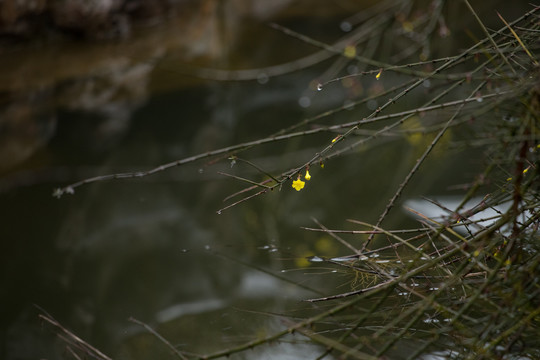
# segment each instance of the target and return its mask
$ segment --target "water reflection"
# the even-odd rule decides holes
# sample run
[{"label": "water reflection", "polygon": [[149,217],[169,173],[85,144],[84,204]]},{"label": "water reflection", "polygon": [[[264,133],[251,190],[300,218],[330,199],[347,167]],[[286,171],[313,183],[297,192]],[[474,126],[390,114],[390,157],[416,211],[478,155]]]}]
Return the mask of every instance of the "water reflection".
[{"label": "water reflection", "polygon": [[[75,196],[58,201],[50,197],[52,187],[91,175],[145,167],[269,134],[297,120],[312,101],[305,95],[314,76],[309,71],[279,80],[262,71],[249,83],[217,83],[183,75],[195,66],[223,67],[264,66],[306,54],[307,47],[259,23],[276,14],[297,21],[304,15],[278,14],[289,2],[261,2],[246,14],[241,4],[206,1],[189,11],[150,28],[130,28],[130,40],[78,44],[65,39],[46,45],[32,43],[0,58],[1,124],[0,163],[3,210],[3,239],[10,239],[2,258],[4,270],[3,288],[10,294],[2,315],[2,357],[10,360],[43,357],[58,358],[64,351],[61,339],[40,324],[34,303],[49,312],[65,326],[113,358],[169,358],[169,352],[143,328],[127,320],[132,317],[150,324],[182,350],[207,353],[286,327],[280,319],[265,312],[279,313],[298,306],[298,300],[314,295],[307,290],[231,259],[240,260],[277,273],[309,252],[301,241],[284,239],[287,227],[294,229],[307,218],[295,209],[300,200],[277,194],[220,216],[214,215],[224,197],[237,190],[237,183],[225,181],[202,163],[147,180],[121,183],[106,183],[78,190]],[[316,345],[291,346],[285,343],[259,349],[249,358],[296,358],[321,351]],[[290,52],[275,53],[261,41],[291,43]],[[262,159],[258,162],[272,171],[277,159]],[[266,63],[256,64],[257,56],[265,57]],[[190,60],[190,68],[180,65]],[[273,251],[263,248],[270,243]],[[250,43],[248,52],[241,49]]]},{"label": "water reflection", "polygon": [[[339,10],[327,13],[337,18],[311,17],[318,12],[292,7],[285,1],[259,1],[246,15],[240,2],[203,1],[193,10],[173,17],[159,26],[138,29],[129,40],[107,43],[35,45],[0,58],[0,86],[2,92],[0,161],[3,231],[6,247],[3,257],[5,292],[9,294],[2,318],[3,358],[60,357],[62,342],[41,327],[32,303],[38,304],[83,338],[114,358],[140,359],[170,358],[170,351],[142,327],[127,320],[132,317],[151,325],[180,350],[208,354],[288,327],[279,314],[305,310],[309,307],[298,300],[349,289],[354,285],[349,278],[327,280],[336,271],[325,267],[306,272],[311,263],[327,257],[339,263],[351,251],[325,237],[298,229],[312,223],[311,217],[339,228],[350,217],[374,222],[418,157],[422,139],[381,138],[353,154],[310,169],[313,179],[299,194],[288,187],[216,215],[223,206],[222,199],[242,189],[242,185],[217,173],[230,170],[230,160],[210,164],[201,162],[140,180],[92,184],[58,200],[50,196],[52,188],[89,176],[142,169],[233,144],[264,137],[325,109],[345,106],[352,111],[333,114],[329,122],[362,116],[381,105],[373,100],[355,107],[352,101],[363,95],[384,90],[374,75],[365,80],[320,86],[328,63],[276,78],[270,70],[274,64],[301,58],[314,62],[313,48],[266,26],[259,19],[289,21],[302,30],[332,38],[352,29]],[[285,144],[273,143],[250,152],[250,159],[270,173],[297,164],[309,158],[336,134],[323,134]],[[315,358],[325,350],[299,335],[290,335],[289,343],[270,344],[238,357],[266,359]],[[452,162],[443,153],[434,155],[432,177],[425,176],[409,187],[411,195],[428,193],[436,180],[441,188],[458,178]],[[221,82],[204,80],[188,72],[197,67],[199,75],[252,77],[249,82]],[[253,178],[262,174],[238,162],[233,167]],[[389,215],[387,225],[403,224],[402,213]],[[250,72],[212,71],[207,69],[234,69],[264,67]],[[456,155],[453,160],[465,177],[468,169]],[[390,261],[375,254],[370,259],[379,265]],[[356,236],[349,241],[356,245],[362,244],[366,237]],[[272,274],[280,274],[297,281],[297,285]],[[363,5],[357,4],[346,9],[347,14]],[[383,74],[388,87],[395,80]],[[407,291],[395,295],[407,299]]]}]

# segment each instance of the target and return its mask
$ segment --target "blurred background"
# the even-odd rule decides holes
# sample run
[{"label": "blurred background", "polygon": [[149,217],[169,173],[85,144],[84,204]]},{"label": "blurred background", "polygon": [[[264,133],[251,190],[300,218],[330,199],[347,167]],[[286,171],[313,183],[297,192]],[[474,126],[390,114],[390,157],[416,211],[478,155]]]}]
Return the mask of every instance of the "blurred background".
[{"label": "blurred background", "polygon": [[[217,173],[237,171],[259,181],[263,176],[244,164],[232,164],[226,158],[196,162],[146,178],[92,183],[56,200],[52,190],[91,176],[150,169],[160,164],[247,141],[262,138],[328,110],[338,108],[405,81],[394,76],[356,78],[317,90],[318,82],[374,68],[343,59],[270,26],[273,22],[327,44],[356,43],[362,34],[354,31],[375,14],[372,7],[377,4],[388,26],[408,28],[415,20],[429,18],[429,12],[439,1],[418,1],[418,10],[403,11],[411,1],[295,0],[160,0],[3,0],[0,4],[0,186],[2,259],[0,337],[1,359],[72,358],[56,331],[37,317],[44,310],[70,330],[111,357],[121,359],[170,358],[170,352],[142,327],[127,320],[132,316],[158,330],[182,352],[209,353],[286,327],[279,318],[268,313],[289,313],[309,307],[300,299],[351,290],[351,278],[327,281],[324,269],[311,276],[305,258],[310,255],[335,256],[346,254],[347,250],[327,236],[302,230],[300,226],[314,226],[313,217],[332,228],[352,228],[346,218],[374,222],[425,146],[413,137],[384,138],[312,171],[313,180],[299,193],[288,186],[217,214],[225,198],[246,186]],[[461,5],[442,6],[447,23],[436,25],[435,40],[428,50],[407,53],[408,45],[381,31],[375,43],[369,36],[357,52],[389,62],[395,53],[403,55],[395,62],[447,56],[473,43],[463,30],[472,26],[478,37],[484,37]],[[449,194],[454,185],[470,181],[482,158],[451,146],[428,163],[406,192],[406,199],[423,194]],[[252,162],[276,175],[311,158],[335,135],[329,133],[256,147],[244,155]],[[283,343],[251,352],[247,358],[271,359],[306,358],[321,351],[316,345]],[[330,123],[358,120],[381,104],[370,103],[332,116]],[[510,6],[499,0],[497,9],[510,21],[528,7],[526,0]],[[487,21],[500,28],[492,3],[474,2]],[[400,226],[412,221],[398,208],[385,224]],[[408,105],[420,105],[428,85]],[[292,284],[264,271],[292,279]]]}]

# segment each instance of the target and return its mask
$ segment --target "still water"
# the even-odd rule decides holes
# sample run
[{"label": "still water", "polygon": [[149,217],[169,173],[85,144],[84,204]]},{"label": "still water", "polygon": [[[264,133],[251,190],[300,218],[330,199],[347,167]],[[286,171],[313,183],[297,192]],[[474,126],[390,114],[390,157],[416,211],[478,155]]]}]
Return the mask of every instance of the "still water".
[{"label": "still water", "polygon": [[[225,205],[222,199],[243,189],[246,185],[218,172],[232,172],[260,180],[263,175],[244,163],[233,164],[225,158],[195,162],[145,178],[94,183],[76,189],[75,194],[53,199],[52,190],[87,177],[119,172],[150,169],[158,165],[211,150],[261,138],[360,96],[336,86],[317,92],[316,85],[321,78],[332,77],[335,59],[315,61],[315,65],[273,76],[272,69],[233,74],[214,69],[259,69],[310,56],[319,50],[266,25],[272,20],[323,41],[334,41],[345,33],[342,21],[368,4],[330,7],[320,12],[287,8],[285,0],[280,9],[268,9],[268,14],[197,13],[197,22],[181,17],[137,31],[130,39],[103,43],[34,44],[17,49],[2,57],[2,143],[0,191],[2,226],[2,359],[57,358],[66,354],[66,347],[54,329],[37,317],[44,310],[67,328],[114,359],[170,358],[170,351],[130,317],[150,325],[183,352],[210,353],[283,329],[288,323],[277,314],[292,314],[312,307],[301,299],[351,290],[350,277],[329,277],[328,271],[311,271],[305,258],[310,255],[333,256],[346,255],[348,250],[324,235],[303,230],[301,226],[316,227],[313,218],[332,228],[353,228],[346,218],[374,223],[420,153],[413,142],[404,139],[381,139],[369,147],[311,170],[313,180],[299,193],[288,186],[218,213]],[[272,174],[302,163],[319,151],[332,135],[323,134],[260,146],[239,155]],[[455,151],[440,154],[421,171],[404,196],[410,198],[423,194],[444,193],[448,186],[465,181],[473,172],[475,159]],[[317,357],[323,349],[296,338],[301,343],[267,345],[240,356],[252,359],[292,359]],[[398,206],[384,223],[389,227],[401,226],[410,220]],[[368,106],[334,115],[334,122],[370,113]],[[372,77],[361,84],[366,91],[375,91],[380,84]],[[241,74],[246,80],[228,81],[221,78]]]}]

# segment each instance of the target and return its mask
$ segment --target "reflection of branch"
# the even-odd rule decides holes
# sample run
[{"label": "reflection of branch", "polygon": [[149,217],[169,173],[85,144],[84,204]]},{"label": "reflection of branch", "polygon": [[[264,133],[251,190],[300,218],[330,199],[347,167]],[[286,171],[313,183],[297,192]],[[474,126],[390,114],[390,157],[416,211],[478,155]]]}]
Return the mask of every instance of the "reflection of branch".
[{"label": "reflection of branch", "polygon": [[[268,23],[270,27],[290,37],[296,38],[306,43],[316,46],[319,51],[299,59],[282,64],[260,68],[240,70],[226,70],[196,67],[187,69],[188,74],[203,78],[221,81],[238,81],[259,80],[284,75],[311,67],[337,55],[343,55],[343,49],[350,44],[358,42],[363,39],[368,38],[372,35],[374,27],[378,27],[384,24],[394,16],[392,11],[385,12],[381,10],[380,16],[376,18],[373,24],[363,29],[359,29],[345,36],[332,45],[319,46],[321,43],[307,37],[275,23]],[[393,7],[394,3],[389,6],[384,6],[387,10]]]},{"label": "reflection of branch", "polygon": [[200,78],[222,81],[244,81],[268,78],[283,75],[304,69],[315,65],[336,55],[335,54],[324,50],[315,53],[291,62],[283,64],[255,69],[237,70],[226,70],[209,68],[193,67],[194,68],[189,67],[186,72],[191,75],[194,75]]},{"label": "reflection of branch", "polygon": [[[52,325],[57,328],[61,332],[57,335],[62,338],[68,345],[67,349],[74,357],[78,358],[78,357],[74,350],[69,346],[72,346],[85,354],[86,356],[100,360],[112,360],[111,358],[104,354],[94,347],[81,339],[63,326],[49,314],[45,313],[46,314],[39,314],[39,317]],[[41,308],[40,310],[44,312]]]}]

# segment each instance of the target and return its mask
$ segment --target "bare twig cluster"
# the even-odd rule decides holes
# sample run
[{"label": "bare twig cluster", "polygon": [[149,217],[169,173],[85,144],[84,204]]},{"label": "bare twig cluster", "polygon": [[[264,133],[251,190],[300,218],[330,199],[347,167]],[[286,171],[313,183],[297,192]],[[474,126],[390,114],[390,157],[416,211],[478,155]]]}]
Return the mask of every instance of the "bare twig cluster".
[{"label": "bare twig cluster", "polygon": [[[54,191],[57,196],[74,192],[76,188],[97,181],[143,177],[200,160],[240,162],[254,171],[253,179],[227,172],[222,174],[247,186],[227,199],[228,203],[217,213],[291,183],[297,191],[303,188],[302,174],[309,181],[309,170],[384,138],[419,134],[428,139],[413,166],[395,190],[375,224],[349,220],[358,230],[332,230],[318,223],[319,227],[305,230],[324,232],[347,247],[351,254],[333,258],[313,257],[309,260],[353,274],[360,281],[349,291],[307,300],[310,304],[325,302],[328,306],[301,320],[286,325],[282,331],[212,354],[195,356],[204,359],[219,358],[290,337],[294,333],[322,345],[320,360],[330,353],[343,358],[365,359],[398,358],[417,359],[429,354],[447,358],[478,359],[540,357],[540,265],[538,227],[540,223],[540,203],[538,170],[540,149],[540,91],[538,57],[539,7],[535,6],[514,21],[508,21],[500,14],[501,28],[495,31],[486,27],[470,2],[463,0],[463,4],[482,29],[485,37],[453,56],[430,60],[435,35],[445,36],[449,30],[443,17],[445,1],[435,1],[414,22],[407,20],[415,8],[415,1],[383,1],[378,5],[379,11],[366,12],[360,21],[353,17],[344,25],[356,29],[346,38],[329,45],[275,24],[274,28],[320,49],[319,58],[337,57],[336,68],[353,61],[359,72],[340,76],[339,71],[326,74],[313,86],[320,91],[331,91],[332,87],[360,77],[371,76],[380,81],[395,74],[407,79],[378,93],[307,119],[264,138],[185,158],[145,171],[107,175],[86,179]],[[383,225],[390,211],[397,206],[404,191],[449,132],[456,129],[463,129],[473,135],[455,141],[454,145],[477,147],[486,153],[486,163],[472,183],[463,185],[463,199],[452,207],[434,199],[428,200],[440,210],[439,218],[411,209],[420,226],[412,229],[388,229]],[[290,168],[271,173],[249,158],[249,149],[260,145],[328,132],[328,140],[312,156]],[[408,47],[397,49],[389,63],[372,59],[386,32],[408,39]],[[324,122],[339,112],[356,108],[375,99],[379,105],[368,114],[353,112],[351,121],[330,125]],[[403,110],[410,94],[422,86],[431,88],[430,95],[422,105]],[[345,232],[363,238],[360,247],[341,237]],[[397,65],[398,61],[419,53],[421,61]],[[370,56],[360,55],[358,48],[369,43]],[[254,74],[235,74],[237,80]],[[267,75],[283,73],[273,68]],[[404,348],[412,349],[406,354],[397,351]],[[181,359],[195,354],[180,354]]]}]

